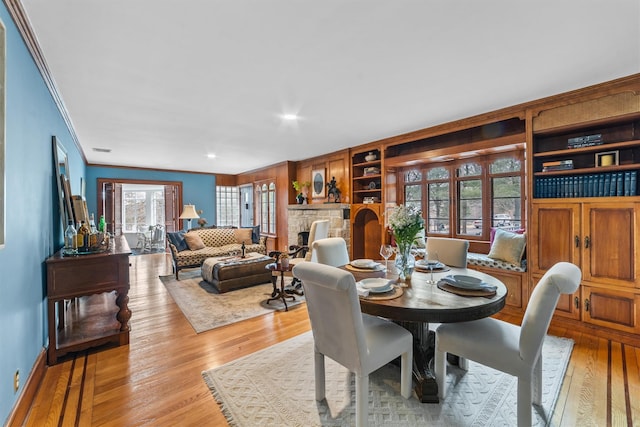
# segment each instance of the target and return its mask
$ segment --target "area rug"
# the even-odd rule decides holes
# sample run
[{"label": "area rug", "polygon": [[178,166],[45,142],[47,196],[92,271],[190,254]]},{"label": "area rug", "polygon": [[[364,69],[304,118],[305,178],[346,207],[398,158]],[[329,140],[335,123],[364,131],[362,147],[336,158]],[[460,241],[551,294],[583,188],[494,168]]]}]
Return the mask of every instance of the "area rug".
[{"label": "area rug", "polygon": [[[284,311],[285,307],[281,300],[272,301],[267,304],[267,300],[271,297],[273,287],[270,282],[222,293],[201,278],[199,269],[180,271],[180,280],[176,280],[174,275],[159,277],[174,300],[191,324],[194,330],[198,333],[269,313],[273,313],[275,310]],[[294,307],[304,301],[304,296],[295,295],[296,301],[287,300],[288,307]],[[285,283],[290,283],[290,279],[285,277]]]},{"label": "area rug", "polygon": [[[203,377],[231,426],[346,426],[355,424],[355,392],[354,375],[330,359],[326,357],[326,400],[317,403],[314,396],[313,335],[309,332],[203,373]],[[400,394],[400,370],[394,365],[387,365],[370,375],[369,398],[369,426],[516,426],[517,382],[516,378],[471,361],[468,372],[452,366],[448,367],[447,379],[449,386],[446,398],[439,404],[420,403],[414,396],[406,401]],[[534,426],[544,426],[551,418],[574,343],[569,339],[547,336],[543,348],[543,406],[534,410]]]}]

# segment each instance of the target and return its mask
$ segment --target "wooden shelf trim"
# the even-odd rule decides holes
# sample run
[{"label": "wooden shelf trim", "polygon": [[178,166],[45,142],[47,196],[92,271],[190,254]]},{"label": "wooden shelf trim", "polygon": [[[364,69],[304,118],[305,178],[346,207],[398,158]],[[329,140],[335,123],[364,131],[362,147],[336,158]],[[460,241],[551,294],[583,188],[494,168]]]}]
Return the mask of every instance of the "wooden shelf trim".
[{"label": "wooden shelf trim", "polygon": [[595,167],[572,169],[561,170],[557,171],[535,172],[533,176],[546,176],[569,175],[575,175],[591,173],[596,173],[613,172],[625,170],[640,170],[640,164],[627,164],[625,165],[618,165]]}]

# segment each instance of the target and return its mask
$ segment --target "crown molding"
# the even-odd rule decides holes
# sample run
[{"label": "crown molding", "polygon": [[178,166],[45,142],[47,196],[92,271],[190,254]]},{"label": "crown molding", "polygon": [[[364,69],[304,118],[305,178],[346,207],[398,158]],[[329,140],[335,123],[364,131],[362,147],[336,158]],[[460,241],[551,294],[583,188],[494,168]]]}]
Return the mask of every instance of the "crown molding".
[{"label": "crown molding", "polygon": [[85,164],[87,164],[87,160],[81,147],[70,116],[47,64],[43,53],[38,43],[36,35],[33,31],[27,16],[20,0],[4,0],[5,5],[14,22],[40,73],[68,129],[73,141],[81,156]]}]

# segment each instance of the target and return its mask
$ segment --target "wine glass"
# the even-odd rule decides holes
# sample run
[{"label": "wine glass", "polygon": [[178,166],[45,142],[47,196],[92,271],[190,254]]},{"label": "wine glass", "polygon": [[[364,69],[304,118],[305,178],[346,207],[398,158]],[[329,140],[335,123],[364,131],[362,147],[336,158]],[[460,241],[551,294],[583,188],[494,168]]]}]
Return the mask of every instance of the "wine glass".
[{"label": "wine glass", "polygon": [[383,244],[380,248],[380,254],[385,260],[385,268],[387,272],[388,270],[388,259],[390,258],[394,251],[391,245],[387,244]]},{"label": "wine glass", "polygon": [[439,263],[438,253],[436,252],[428,252],[426,253],[425,254],[425,258],[427,266],[427,267],[430,271],[430,278],[427,282],[427,283],[432,284],[436,284],[436,280],[435,282],[433,274],[433,269],[437,267]]}]

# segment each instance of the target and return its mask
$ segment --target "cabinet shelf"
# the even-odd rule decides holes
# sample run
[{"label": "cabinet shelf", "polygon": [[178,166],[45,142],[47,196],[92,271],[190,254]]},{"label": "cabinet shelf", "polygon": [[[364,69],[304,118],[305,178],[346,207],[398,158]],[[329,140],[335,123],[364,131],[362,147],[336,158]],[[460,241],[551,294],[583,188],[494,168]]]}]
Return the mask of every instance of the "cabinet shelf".
[{"label": "cabinet shelf", "polygon": [[535,171],[534,176],[547,176],[570,175],[576,175],[596,173],[612,172],[628,170],[636,170],[640,169],[640,164],[629,164],[627,165],[604,166],[600,167],[592,167],[576,169],[570,169],[554,171],[536,172]]},{"label": "cabinet shelf", "polygon": [[593,153],[601,151],[610,151],[614,149],[640,147],[640,140],[635,140],[631,141],[626,141],[622,142],[608,143],[586,147],[561,149],[534,153],[534,158],[542,158],[562,156],[568,156],[585,153]]},{"label": "cabinet shelf", "polygon": [[377,175],[355,176],[352,178],[355,180],[371,180],[380,179],[381,177],[381,175],[379,174],[375,174]]}]

